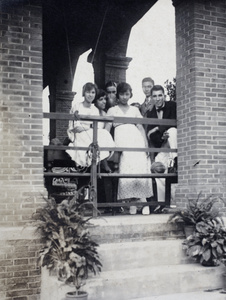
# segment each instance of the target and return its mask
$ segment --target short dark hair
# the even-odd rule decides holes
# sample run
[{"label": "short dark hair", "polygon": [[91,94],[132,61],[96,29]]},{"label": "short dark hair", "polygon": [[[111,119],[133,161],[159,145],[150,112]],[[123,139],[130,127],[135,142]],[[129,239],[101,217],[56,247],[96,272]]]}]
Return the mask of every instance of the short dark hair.
[{"label": "short dark hair", "polygon": [[[97,92],[98,88],[96,84],[89,82],[88,82],[83,86],[82,91],[82,96],[84,96],[86,91],[91,91],[89,90],[95,89],[96,96],[97,96]],[[96,97],[95,98],[96,100]]]},{"label": "short dark hair", "polygon": [[163,86],[159,85],[154,85],[151,90],[151,96],[153,93],[153,91],[158,91],[160,90],[164,93],[162,94],[165,94],[165,90],[164,90]]},{"label": "short dark hair", "polygon": [[131,94],[131,98],[130,96],[131,99],[133,95],[131,86],[129,86],[131,85],[125,82],[122,82],[118,84],[117,88],[117,92],[116,95],[118,99],[119,93],[124,93],[128,91],[129,90]]},{"label": "short dark hair", "polygon": [[113,86],[117,88],[117,83],[113,81],[108,81],[105,85],[105,91],[108,87],[112,87]]},{"label": "short dark hair", "polygon": [[107,98],[107,93],[103,90],[102,89],[98,89],[96,96],[93,102],[95,104],[99,98],[100,99],[102,97],[106,96]]},{"label": "short dark hair", "polygon": [[154,84],[154,80],[150,77],[146,77],[142,79],[142,84],[145,82],[152,82],[153,86]]}]

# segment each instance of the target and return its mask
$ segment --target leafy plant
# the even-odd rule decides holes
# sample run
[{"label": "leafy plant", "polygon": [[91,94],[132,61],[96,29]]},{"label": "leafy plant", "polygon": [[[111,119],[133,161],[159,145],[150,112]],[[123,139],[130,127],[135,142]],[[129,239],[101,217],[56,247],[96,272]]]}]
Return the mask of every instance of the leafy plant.
[{"label": "leafy plant", "polygon": [[36,227],[36,231],[40,237],[43,246],[40,251],[39,262],[41,266],[45,266],[51,271],[55,271],[59,280],[63,281],[67,284],[72,284],[75,286],[77,294],[79,289],[83,285],[88,276],[89,271],[95,274],[101,271],[101,264],[97,250],[98,244],[92,240],[88,229],[91,224],[89,222],[91,218],[84,215],[87,205],[90,204],[89,200],[84,200],[84,187],[77,191],[77,192],[72,200],[65,200],[58,204],[56,202],[54,198],[44,198],[46,202],[45,206],[37,210],[33,217],[34,223]]},{"label": "leafy plant", "polygon": [[167,91],[167,95],[169,96],[171,102],[172,101],[176,101],[176,78],[172,78],[174,79],[172,81],[166,80],[164,83],[165,87]]},{"label": "leafy plant", "polygon": [[215,205],[223,198],[213,198],[212,194],[209,197],[205,198],[201,198],[201,191],[195,199],[187,199],[187,208],[178,210],[171,215],[170,216],[168,220],[168,222],[182,222],[186,225],[194,225],[203,220],[207,220],[212,219],[218,220],[219,215],[220,213],[219,208]]},{"label": "leafy plant", "polygon": [[199,262],[203,265],[219,265],[222,260],[226,255],[226,229],[222,223],[215,220],[206,219],[196,224],[196,229],[194,233],[188,237],[183,243],[183,248],[188,256],[194,258],[198,262]]}]

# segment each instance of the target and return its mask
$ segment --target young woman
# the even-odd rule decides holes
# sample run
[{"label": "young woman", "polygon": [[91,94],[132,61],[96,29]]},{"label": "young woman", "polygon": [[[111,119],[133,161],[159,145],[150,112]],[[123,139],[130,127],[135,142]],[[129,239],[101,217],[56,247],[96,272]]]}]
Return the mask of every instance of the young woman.
[{"label": "young woman", "polygon": [[[104,90],[100,89],[99,89],[97,93],[97,95],[93,103],[94,103],[95,107],[99,110],[99,115],[102,116],[106,116],[106,112],[105,112],[107,100],[107,94]],[[98,128],[103,128],[105,127],[105,123],[103,122],[99,122],[98,124]]]},{"label": "young woman", "polygon": [[[87,147],[87,151],[83,150],[66,150],[70,155],[77,165],[84,167],[89,167],[92,162],[92,156],[90,155],[91,151],[90,147],[93,141],[93,136],[92,121],[75,120],[77,121],[69,121],[68,134],[69,137],[72,142],[69,146],[73,146]],[[99,110],[94,106],[93,101],[95,100],[97,93],[97,88],[95,84],[88,82],[83,87],[83,93],[84,101],[78,103],[72,108],[70,112],[76,116],[80,115],[99,116]],[[98,128],[97,138],[99,147],[114,147],[115,145],[113,140],[109,132],[103,128]],[[98,162],[107,158],[113,154],[103,150],[98,153],[99,157]]]},{"label": "young woman", "polygon": [[[118,195],[118,200],[124,200],[129,199],[146,202],[146,198],[153,196],[152,187],[152,178],[119,178]],[[142,124],[131,124],[113,123],[115,129],[114,138],[116,147],[120,147],[143,148],[147,147],[147,142]],[[150,174],[150,159],[146,152],[123,151],[120,157],[119,168],[119,173],[134,174]],[[135,117],[142,118],[138,108],[127,103],[132,96],[132,91],[131,86],[127,83],[123,82],[118,84],[117,91],[118,105],[108,109],[107,116],[130,117],[134,118]],[[149,214],[149,207],[147,206],[142,209],[142,214]],[[136,213],[136,207],[130,206],[130,213]],[[105,128],[110,131],[112,123],[107,123]]]},{"label": "young woman", "polygon": [[[106,116],[105,107],[106,109],[107,98],[107,94],[104,90],[100,89],[99,89],[97,93],[97,95],[93,103],[94,103],[95,107],[99,110],[99,115],[102,116]],[[102,160],[102,166],[105,172],[109,173],[113,172],[112,171],[108,164],[107,159],[103,159],[105,160]],[[105,122],[99,122],[98,124],[98,128],[105,128]]]}]

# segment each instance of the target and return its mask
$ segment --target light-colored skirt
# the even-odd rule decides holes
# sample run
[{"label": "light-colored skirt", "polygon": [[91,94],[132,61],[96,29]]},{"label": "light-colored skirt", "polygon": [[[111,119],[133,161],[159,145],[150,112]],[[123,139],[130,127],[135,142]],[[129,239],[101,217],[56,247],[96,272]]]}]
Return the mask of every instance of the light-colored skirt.
[{"label": "light-colored skirt", "polygon": [[[92,153],[93,133],[93,129],[91,128],[89,129],[80,133],[76,133],[75,136],[74,142],[69,144],[69,146],[80,147],[85,147],[88,149],[86,150],[67,150],[67,152],[76,163],[78,165],[83,167],[87,167],[91,166],[92,160]],[[98,129],[97,134],[98,146],[101,147],[115,147],[115,144],[110,133],[107,130],[103,129]],[[98,151],[97,162],[97,163],[102,160],[111,157],[113,153],[106,150],[100,151]]]},{"label": "light-colored skirt", "polygon": [[[118,188],[118,200],[132,198],[147,198],[153,196],[152,185],[152,178],[120,178]],[[151,165],[150,159],[146,152],[123,151],[120,157],[119,168],[119,173],[124,174],[149,174],[151,173],[150,169]],[[115,141],[116,147],[144,148],[145,148],[145,140],[137,126],[132,124],[126,124],[115,127]]]}]

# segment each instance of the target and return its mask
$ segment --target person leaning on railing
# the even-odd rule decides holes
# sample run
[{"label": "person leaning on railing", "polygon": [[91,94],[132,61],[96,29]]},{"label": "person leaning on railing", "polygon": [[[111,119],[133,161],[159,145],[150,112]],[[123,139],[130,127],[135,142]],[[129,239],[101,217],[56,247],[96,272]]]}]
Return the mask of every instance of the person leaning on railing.
[{"label": "person leaning on railing", "polygon": [[[121,201],[125,200],[126,201],[134,200],[140,202],[146,202],[146,198],[150,197],[153,195],[151,178],[119,178],[118,191],[117,199]],[[140,124],[130,124],[129,121],[125,123],[113,123],[115,128],[114,137],[116,147],[137,148],[145,148],[148,146],[143,126]],[[149,156],[146,152],[130,151],[122,151],[119,162],[119,173],[124,174],[150,174],[150,160]],[[123,82],[118,84],[117,91],[118,105],[110,108],[107,112],[107,116],[119,117],[130,118],[142,118],[139,109],[137,107],[129,105],[128,102],[132,95],[132,91],[131,86],[127,83]],[[144,214],[149,214],[149,207],[145,205],[141,212]],[[130,213],[135,214],[138,208],[130,205]],[[112,125],[112,123],[107,123],[105,128],[110,132]]]}]

